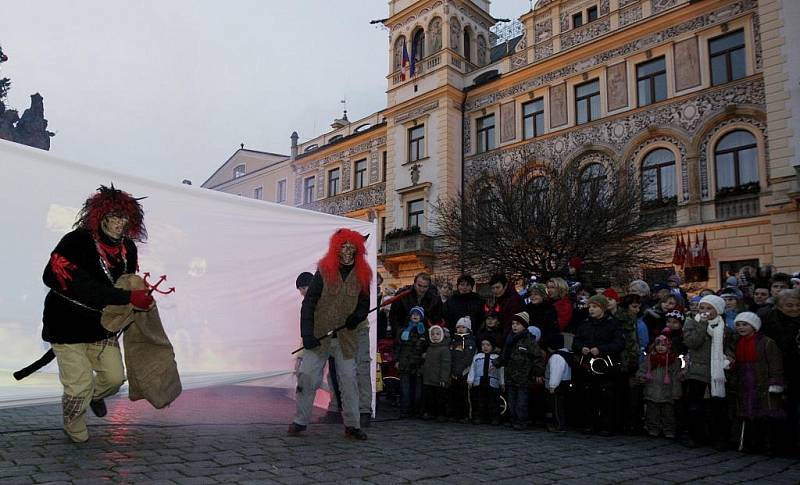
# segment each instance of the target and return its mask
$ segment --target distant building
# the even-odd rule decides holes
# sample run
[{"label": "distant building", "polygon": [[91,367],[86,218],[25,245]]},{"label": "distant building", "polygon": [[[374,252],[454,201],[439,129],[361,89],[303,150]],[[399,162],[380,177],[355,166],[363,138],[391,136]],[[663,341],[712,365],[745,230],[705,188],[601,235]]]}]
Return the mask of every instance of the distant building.
[{"label": "distant building", "polygon": [[[292,205],[378,221],[381,235],[400,236],[384,239],[380,257],[389,279],[407,283],[416,271],[448,272],[436,264],[430,205],[480,177],[484,167],[516,153],[537,153],[531,163],[572,162],[576,170],[597,177],[634,173],[643,185],[647,217],[657,217],[663,231],[707,232],[712,263],[705,285],[716,288],[724,280],[722,273],[748,265],[775,264],[780,271],[800,270],[800,219],[797,177],[800,109],[798,56],[787,48],[800,42],[799,30],[786,27],[800,23],[800,5],[786,0],[541,0],[516,23],[520,35],[499,37],[486,0],[391,0],[385,25],[390,30],[386,109],[352,123],[345,116],[332,125],[333,130],[301,144],[293,137],[291,157],[283,162],[292,169]],[[415,76],[402,68],[403,44],[415,61]],[[218,189],[236,193],[248,181],[230,178],[232,183]],[[642,268],[652,276],[672,268]],[[420,234],[398,232],[418,225]]]}]

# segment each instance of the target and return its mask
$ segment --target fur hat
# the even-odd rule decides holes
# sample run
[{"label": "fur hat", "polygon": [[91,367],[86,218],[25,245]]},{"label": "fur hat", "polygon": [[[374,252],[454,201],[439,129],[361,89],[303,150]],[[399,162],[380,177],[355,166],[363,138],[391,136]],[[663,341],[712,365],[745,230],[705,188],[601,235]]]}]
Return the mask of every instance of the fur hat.
[{"label": "fur hat", "polygon": [[310,286],[313,279],[313,274],[309,272],[302,272],[296,279],[296,288],[306,287]]},{"label": "fur hat", "polygon": [[425,312],[423,308],[419,306],[414,306],[416,307],[411,308],[409,312],[409,316],[410,316],[415,313],[418,313],[421,317],[423,320],[425,317]]},{"label": "fur hat", "polygon": [[705,297],[701,298],[700,303],[708,303],[716,309],[717,313],[721,315],[724,311],[725,307],[725,303],[724,299],[719,296],[715,295],[706,295]]},{"label": "fur hat", "polygon": [[529,324],[530,320],[529,314],[527,312],[523,311],[516,314],[511,317],[511,322],[516,321],[522,323],[526,328]]},{"label": "fur hat", "polygon": [[602,295],[592,295],[588,300],[588,304],[595,304],[599,306],[605,311],[608,307],[609,303],[607,298]]},{"label": "fur hat", "polygon": [[744,322],[750,325],[754,328],[756,332],[760,331],[761,325],[761,320],[759,316],[752,312],[747,311],[738,314],[735,318],[735,322]]},{"label": "fur hat", "polygon": [[485,335],[484,335],[480,338],[480,342],[486,341],[488,342],[492,345],[492,349],[496,347],[496,340],[492,335],[488,334]]},{"label": "fur hat", "polygon": [[464,326],[471,331],[472,329],[472,325],[471,318],[468,316],[464,316],[457,321],[456,326],[456,327],[460,326]]},{"label": "fur hat", "polygon": [[541,339],[541,330],[536,326],[528,326],[527,328],[529,332],[533,337],[534,342],[539,342]]}]

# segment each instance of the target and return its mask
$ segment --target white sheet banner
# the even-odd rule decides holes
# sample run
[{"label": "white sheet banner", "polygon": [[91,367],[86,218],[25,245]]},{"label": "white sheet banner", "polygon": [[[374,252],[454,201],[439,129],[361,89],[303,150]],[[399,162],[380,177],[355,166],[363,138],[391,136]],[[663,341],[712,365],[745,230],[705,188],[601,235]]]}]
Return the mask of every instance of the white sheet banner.
[{"label": "white sheet banner", "polygon": [[[295,278],[302,271],[315,272],[316,261],[324,255],[331,233],[343,226],[372,236],[367,240],[369,265],[376,267],[376,236],[374,223],[313,212],[235,196],[191,186],[150,181],[60,159],[46,152],[0,140],[0,169],[5,183],[0,195],[0,267],[3,275],[0,294],[0,406],[59,401],[61,394],[55,362],[23,381],[15,382],[10,373],[33,362],[50,347],[40,339],[42,306],[46,291],[41,276],[49,255],[61,237],[72,228],[78,208],[101,185],[111,185],[142,199],[149,240],[139,246],[141,272],[167,276],[166,287],[175,286],[175,294],[156,296],[165,329],[175,348],[177,362],[186,387],[239,382],[263,378],[268,385],[289,386],[295,360],[289,353],[300,345],[299,316],[301,297],[295,287]],[[375,327],[373,313],[371,323],[374,357]],[[370,295],[374,307],[375,291]]]}]

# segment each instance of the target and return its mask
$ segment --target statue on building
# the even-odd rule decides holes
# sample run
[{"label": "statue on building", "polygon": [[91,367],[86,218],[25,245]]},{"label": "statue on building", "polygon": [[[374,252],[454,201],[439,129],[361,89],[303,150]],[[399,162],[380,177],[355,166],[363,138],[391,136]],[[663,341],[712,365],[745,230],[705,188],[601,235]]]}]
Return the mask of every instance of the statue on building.
[{"label": "statue on building", "polygon": [[487,64],[487,46],[486,39],[480,34],[477,38],[477,62],[479,66],[483,66],[483,65]]},{"label": "statue on building", "polygon": [[442,47],[442,32],[441,19],[437,17],[431,21],[429,27],[429,31],[431,46],[431,53],[438,52]]},{"label": "statue on building", "polygon": [[395,43],[393,53],[393,70],[400,70],[402,63],[402,53],[403,45],[405,41],[405,36],[400,36]]},{"label": "statue on building", "polygon": [[450,48],[454,51],[458,52],[459,51],[461,32],[461,27],[460,23],[457,18],[453,17],[450,23]]},{"label": "statue on building", "polygon": [[[43,97],[38,93],[32,95],[30,108],[26,109],[21,118],[15,109],[7,109],[4,100],[11,83],[8,78],[0,78],[0,138],[11,141],[46,150],[50,149],[50,139],[54,134],[46,129],[48,123],[44,116]],[[0,63],[6,62],[8,58],[2,51],[0,46]]]}]

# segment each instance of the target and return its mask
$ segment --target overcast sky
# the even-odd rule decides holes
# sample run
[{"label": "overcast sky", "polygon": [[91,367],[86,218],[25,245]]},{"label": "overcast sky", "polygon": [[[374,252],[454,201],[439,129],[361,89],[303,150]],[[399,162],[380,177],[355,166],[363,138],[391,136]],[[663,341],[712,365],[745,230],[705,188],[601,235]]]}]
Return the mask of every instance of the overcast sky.
[{"label": "overcast sky", "polygon": [[[239,147],[289,154],[290,134],[296,129],[302,142],[327,130],[333,118],[341,115],[341,99],[346,98],[351,121],[385,108],[388,31],[368,22],[388,16],[386,0],[67,0],[3,0],[0,9],[0,43],[9,60],[0,67],[0,75],[13,81],[7,103],[21,112],[29,106],[29,95],[38,91],[44,96],[45,114],[56,136],[51,139],[51,152],[68,158],[166,182],[180,182],[185,177],[200,185]],[[529,0],[493,0],[491,13],[497,18],[517,18],[529,9]]]}]

